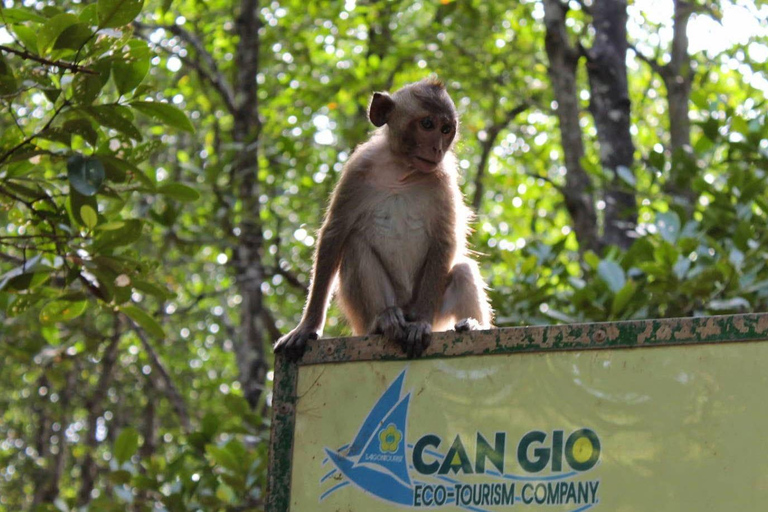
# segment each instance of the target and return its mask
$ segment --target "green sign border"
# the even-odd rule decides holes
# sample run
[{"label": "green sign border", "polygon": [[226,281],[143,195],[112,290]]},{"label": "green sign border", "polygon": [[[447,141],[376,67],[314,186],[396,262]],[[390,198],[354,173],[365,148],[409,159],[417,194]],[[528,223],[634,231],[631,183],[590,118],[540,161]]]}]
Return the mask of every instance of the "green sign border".
[{"label": "green sign border", "polygon": [[[679,345],[691,345],[759,341],[768,340],[768,313],[688,318],[494,329],[485,331],[434,333],[431,345],[422,358],[438,358],[552,351],[608,349],[629,349]],[[399,348],[375,335],[366,337],[324,339],[311,343],[299,363],[290,363],[280,356],[276,358],[272,404],[273,410],[269,457],[268,485],[266,507],[266,512],[288,512],[290,505],[291,465],[293,445],[298,367],[304,365],[383,360],[407,360]]]}]

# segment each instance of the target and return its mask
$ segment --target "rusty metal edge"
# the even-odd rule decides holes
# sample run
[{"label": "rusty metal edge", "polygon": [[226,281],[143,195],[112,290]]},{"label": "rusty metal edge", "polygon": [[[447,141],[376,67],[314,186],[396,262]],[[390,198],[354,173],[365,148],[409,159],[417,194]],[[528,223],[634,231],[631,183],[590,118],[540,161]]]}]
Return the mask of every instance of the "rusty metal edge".
[{"label": "rusty metal edge", "polygon": [[292,473],[292,458],[295,418],[296,392],[298,376],[298,366],[287,361],[284,357],[276,356],[275,361],[275,367],[272,406],[272,420],[270,437],[266,502],[266,512],[288,512],[290,505],[290,492]]},{"label": "rusty metal edge", "polygon": [[[748,341],[768,338],[768,313],[613,322],[506,328],[460,333],[453,331],[434,333],[432,343],[422,358],[432,358],[562,350],[653,347],[657,346]],[[321,339],[309,345],[306,352],[298,364],[303,365],[382,360],[405,360],[406,357],[398,347],[378,336]]]}]

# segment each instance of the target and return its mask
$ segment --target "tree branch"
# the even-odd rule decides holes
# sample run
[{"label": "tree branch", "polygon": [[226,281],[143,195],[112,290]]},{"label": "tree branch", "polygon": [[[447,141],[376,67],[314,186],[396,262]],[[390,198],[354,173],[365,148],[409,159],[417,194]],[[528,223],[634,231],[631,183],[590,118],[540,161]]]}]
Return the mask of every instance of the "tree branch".
[{"label": "tree branch", "polygon": [[196,54],[200,56],[205,62],[207,67],[201,64],[181,55],[177,52],[158,44],[152,43],[145,34],[137,34],[143,39],[149,42],[166,53],[178,58],[186,65],[195,70],[202,79],[210,83],[219,94],[229,113],[234,114],[236,109],[234,94],[231,86],[219,69],[210,53],[206,50],[203,43],[192,34],[175,25],[150,25],[134,21],[133,26],[140,30],[151,30],[162,29],[172,33],[194,48]]},{"label": "tree branch", "polygon": [[52,60],[46,59],[25,50],[18,50],[4,45],[0,45],[0,51],[14,54],[25,60],[31,60],[45,65],[58,67],[60,68],[69,70],[76,73],[83,73],[95,75],[99,75],[99,72],[83,66],[68,62],[59,60]]},{"label": "tree branch", "polygon": [[180,393],[174,383],[169,373],[163,365],[154,349],[149,342],[148,338],[144,331],[131,319],[124,315],[124,319],[139,338],[146,352],[149,357],[153,367],[160,377],[162,384],[161,389],[165,391],[166,395],[177,414],[184,430],[188,433],[191,429],[188,411],[185,403]]}]

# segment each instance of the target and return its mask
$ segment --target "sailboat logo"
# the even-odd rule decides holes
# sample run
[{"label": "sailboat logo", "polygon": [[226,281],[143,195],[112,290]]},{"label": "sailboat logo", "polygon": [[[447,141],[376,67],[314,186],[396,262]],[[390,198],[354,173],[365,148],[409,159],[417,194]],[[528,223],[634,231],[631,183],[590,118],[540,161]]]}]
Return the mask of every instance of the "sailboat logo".
[{"label": "sailboat logo", "polygon": [[404,369],[384,392],[368,414],[353,441],[337,450],[325,448],[327,458],[323,463],[331,462],[334,467],[321,481],[340,476],[343,481],[323,494],[321,500],[341,488],[352,484],[364,491],[388,502],[408,506],[414,503],[414,486],[408,471],[408,465],[406,457],[406,432],[408,411],[411,395],[410,391],[402,397],[404,380],[406,371]]}]

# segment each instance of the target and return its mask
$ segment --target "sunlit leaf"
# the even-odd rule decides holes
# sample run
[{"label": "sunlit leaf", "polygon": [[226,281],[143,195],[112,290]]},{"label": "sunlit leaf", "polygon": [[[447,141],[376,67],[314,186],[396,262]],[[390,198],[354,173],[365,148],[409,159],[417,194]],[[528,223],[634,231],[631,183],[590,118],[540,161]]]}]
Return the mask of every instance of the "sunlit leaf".
[{"label": "sunlit leaf", "polygon": [[154,318],[138,307],[131,305],[121,307],[121,311],[124,313],[135,322],[151,336],[160,340],[166,336],[162,327]]},{"label": "sunlit leaf", "polygon": [[113,454],[119,465],[121,465],[130,459],[137,451],[139,444],[139,435],[135,428],[127,427],[122,429],[115,440]]},{"label": "sunlit leaf", "polygon": [[625,286],[626,280],[625,274],[621,266],[614,262],[609,260],[601,260],[597,267],[598,274],[608,285],[612,292],[617,293]]},{"label": "sunlit leaf", "polygon": [[192,202],[197,200],[201,197],[198,191],[186,185],[179,183],[169,183],[156,188],[159,193],[176,200],[184,202]]},{"label": "sunlit leaf", "polygon": [[189,132],[194,132],[194,127],[184,113],[177,108],[167,103],[155,102],[136,101],[129,103],[132,107],[153,119],[169,126]]},{"label": "sunlit leaf", "polygon": [[135,19],[141,11],[145,0],[98,0],[99,28],[115,28],[120,27],[129,23]]},{"label": "sunlit leaf", "polygon": [[38,38],[37,45],[41,54],[46,54],[50,48],[52,48],[55,42],[64,31],[71,26],[79,22],[77,16],[69,13],[63,13],[46,20],[38,33]]},{"label": "sunlit leaf", "polygon": [[39,317],[42,324],[49,325],[59,322],[64,322],[76,318],[84,313],[88,304],[87,300],[74,301],[64,300],[55,300],[47,303],[41,310]]},{"label": "sunlit leaf", "polygon": [[112,67],[113,78],[120,94],[125,94],[136,88],[148,72],[150,63],[150,53],[149,48],[146,42],[137,40],[131,40],[114,56]]}]

